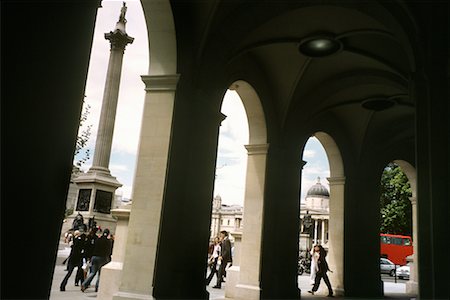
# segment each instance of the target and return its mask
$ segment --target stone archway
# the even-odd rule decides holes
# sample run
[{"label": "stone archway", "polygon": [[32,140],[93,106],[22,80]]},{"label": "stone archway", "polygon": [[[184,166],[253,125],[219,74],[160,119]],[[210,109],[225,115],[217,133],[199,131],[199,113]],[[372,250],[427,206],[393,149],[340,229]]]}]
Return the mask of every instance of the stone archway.
[{"label": "stone archway", "polygon": [[264,114],[259,97],[251,85],[244,81],[240,80],[231,84],[230,88],[238,93],[243,103],[247,116],[249,128],[249,144],[245,146],[248,152],[244,204],[244,225],[241,245],[239,245],[239,253],[240,257],[237,258],[238,265],[234,265],[229,271],[227,277],[226,297],[238,299],[260,299],[260,270],[263,212],[265,179],[267,151],[268,149],[266,123]]},{"label": "stone archway", "polygon": [[418,259],[419,255],[418,250],[419,237],[417,233],[418,222],[417,221],[417,173],[415,168],[409,162],[402,160],[394,160],[394,163],[398,165],[404,173],[408,179],[411,188],[411,192],[412,196],[410,198],[412,210],[412,230],[413,248],[412,263],[410,267],[410,278],[406,285],[406,293],[413,295],[418,295],[419,291],[418,288],[419,276]]},{"label": "stone archway", "polygon": [[328,159],[330,170],[330,177],[326,179],[329,181],[330,189],[329,214],[329,254],[328,256],[329,264],[334,271],[329,276],[336,295],[344,295],[344,230],[344,192],[345,178],[343,160],[339,149],[333,138],[328,134],[324,132],[317,132],[314,135],[320,142],[325,150]]}]

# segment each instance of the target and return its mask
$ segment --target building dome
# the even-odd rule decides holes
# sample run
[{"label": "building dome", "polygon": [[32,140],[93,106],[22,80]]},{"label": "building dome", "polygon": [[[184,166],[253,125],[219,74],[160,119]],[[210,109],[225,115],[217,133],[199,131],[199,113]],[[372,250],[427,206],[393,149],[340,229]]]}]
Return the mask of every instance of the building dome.
[{"label": "building dome", "polygon": [[307,196],[314,196],[325,197],[329,197],[329,192],[327,188],[320,183],[320,177],[317,178],[317,183],[310,188],[307,193]]}]

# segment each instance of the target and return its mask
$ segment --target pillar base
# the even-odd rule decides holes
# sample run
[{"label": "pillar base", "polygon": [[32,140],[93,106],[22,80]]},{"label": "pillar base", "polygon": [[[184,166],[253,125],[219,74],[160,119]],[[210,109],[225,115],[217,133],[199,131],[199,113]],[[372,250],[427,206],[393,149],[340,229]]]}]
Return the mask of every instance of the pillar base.
[{"label": "pillar base", "polygon": [[97,297],[100,299],[113,299],[113,295],[117,292],[120,285],[123,263],[119,262],[112,261],[103,267],[102,266],[101,275],[101,283],[99,287],[99,291]]},{"label": "pillar base", "polygon": [[112,299],[115,300],[154,300],[153,296],[152,295],[142,294],[127,292],[122,292],[120,291],[115,294],[114,295]]},{"label": "pillar base", "polygon": [[409,281],[407,282],[406,283],[406,294],[411,295],[418,295],[418,282],[413,281]]},{"label": "pillar base", "polygon": [[343,288],[339,288],[339,287],[337,288],[333,288],[334,296],[338,296],[342,297],[345,296],[345,292]]},{"label": "pillar base", "polygon": [[261,290],[259,286],[250,285],[238,284],[235,289],[236,292],[235,299],[250,300],[256,300],[260,299],[260,294]]},{"label": "pillar base", "polygon": [[228,298],[234,299],[236,296],[236,285],[237,285],[239,281],[240,267],[238,266],[234,266],[234,265],[229,268],[228,268],[226,272],[227,272],[226,281],[227,279],[225,290],[225,297]]}]

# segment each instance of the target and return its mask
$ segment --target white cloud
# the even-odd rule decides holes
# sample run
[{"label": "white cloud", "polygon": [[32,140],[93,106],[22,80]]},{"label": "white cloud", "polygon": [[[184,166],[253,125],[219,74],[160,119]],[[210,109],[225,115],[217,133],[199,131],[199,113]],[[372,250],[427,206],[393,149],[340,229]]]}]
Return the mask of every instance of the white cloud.
[{"label": "white cloud", "polygon": [[127,165],[121,164],[111,164],[110,163],[109,168],[112,173],[120,172],[124,172],[129,170],[129,167]]},{"label": "white cloud", "polygon": [[308,149],[304,151],[303,156],[303,160],[304,160],[308,158],[314,158],[316,154],[316,151],[314,150]]}]

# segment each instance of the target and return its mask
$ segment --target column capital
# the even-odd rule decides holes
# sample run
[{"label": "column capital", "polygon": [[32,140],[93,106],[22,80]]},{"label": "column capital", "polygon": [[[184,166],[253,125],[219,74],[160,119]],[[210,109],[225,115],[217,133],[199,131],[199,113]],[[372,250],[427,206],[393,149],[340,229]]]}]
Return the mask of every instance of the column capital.
[{"label": "column capital", "polygon": [[114,32],[112,31],[108,33],[105,33],[105,39],[109,40],[111,45],[111,50],[117,49],[120,50],[124,51],[127,44],[129,44],[133,43],[134,39],[134,38],[129,36],[125,33],[124,33],[119,30],[115,30]]},{"label": "column capital", "polygon": [[409,201],[410,200],[412,205],[415,205],[417,202],[417,197],[411,196],[413,197],[409,197]]},{"label": "column capital", "polygon": [[180,75],[178,74],[171,74],[169,75],[141,75],[141,79],[145,84],[145,91],[175,91],[179,80]]},{"label": "column capital", "polygon": [[346,177],[342,176],[343,177],[327,177],[327,181],[328,180],[330,186],[333,185],[341,185],[345,184]]},{"label": "column capital", "polygon": [[269,144],[251,144],[247,145],[244,145],[244,146],[247,150],[249,156],[252,155],[263,155],[267,154],[269,146]]}]

